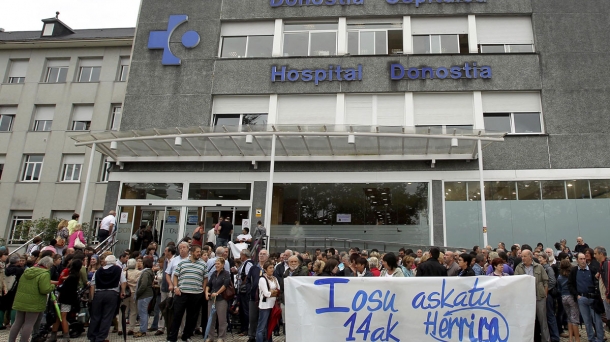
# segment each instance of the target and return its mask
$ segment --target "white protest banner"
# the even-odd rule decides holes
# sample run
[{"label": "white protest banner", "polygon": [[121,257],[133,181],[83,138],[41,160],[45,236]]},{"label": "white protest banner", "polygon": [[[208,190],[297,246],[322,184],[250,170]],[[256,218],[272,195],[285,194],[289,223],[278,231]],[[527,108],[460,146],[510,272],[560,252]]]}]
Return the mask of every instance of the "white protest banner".
[{"label": "white protest banner", "polygon": [[536,305],[534,278],[530,276],[512,276],[500,277],[481,276],[477,277],[383,278],[325,277],[289,277],[284,280],[285,309],[287,341],[292,342],[385,341],[443,341],[500,342],[516,341],[521,342],[533,340]]}]

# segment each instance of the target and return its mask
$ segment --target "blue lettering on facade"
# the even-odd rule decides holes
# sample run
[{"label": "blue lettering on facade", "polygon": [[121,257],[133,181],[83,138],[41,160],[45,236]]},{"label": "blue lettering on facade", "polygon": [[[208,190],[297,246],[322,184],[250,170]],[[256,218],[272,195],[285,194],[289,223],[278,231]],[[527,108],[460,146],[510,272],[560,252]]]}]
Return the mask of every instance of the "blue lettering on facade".
[{"label": "blue lettering on facade", "polygon": [[289,6],[287,7],[300,6],[320,6],[325,5],[323,6],[344,5],[363,5],[365,0],[270,0],[270,6],[272,7]]},{"label": "blue lettering on facade", "polygon": [[449,78],[454,79],[460,79],[464,78],[469,79],[492,79],[492,68],[489,66],[478,66],[476,62],[468,63],[468,62],[461,66],[457,66],[432,68],[427,66],[419,68],[412,67],[407,69],[402,65],[398,63],[391,64],[390,69],[390,76],[391,80],[402,80],[406,78],[411,80],[422,79],[445,79]]},{"label": "blue lettering on facade", "polygon": [[414,7],[418,7],[423,4],[430,3],[428,4],[437,3],[441,4],[448,3],[453,3],[451,4],[460,3],[485,3],[488,1],[486,0],[386,0],[387,3],[392,5],[399,4],[412,4],[416,6]]},{"label": "blue lettering on facade", "polygon": [[306,69],[301,70],[293,69],[289,69],[285,66],[278,67],[276,66],[272,66],[271,73],[271,82],[284,82],[286,81],[293,82],[300,80],[304,82],[309,82],[313,81],[316,86],[321,82],[326,81],[361,81],[363,76],[363,66],[359,65],[355,68],[344,68],[341,66],[330,65],[327,69],[314,69],[316,70]]}]

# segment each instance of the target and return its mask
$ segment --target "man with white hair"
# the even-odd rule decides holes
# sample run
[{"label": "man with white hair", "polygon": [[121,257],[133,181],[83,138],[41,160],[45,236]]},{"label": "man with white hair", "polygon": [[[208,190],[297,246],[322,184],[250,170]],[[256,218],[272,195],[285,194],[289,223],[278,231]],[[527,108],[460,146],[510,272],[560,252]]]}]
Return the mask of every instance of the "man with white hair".
[{"label": "man with white hair", "polygon": [[123,299],[125,295],[126,279],[125,274],[120,267],[116,266],[116,256],[110,255],[105,258],[105,265],[96,271],[91,281],[90,294],[92,298],[90,323],[87,334],[88,340],[92,342],[102,342],[106,340],[119,302],[119,297]]},{"label": "man with white hair", "polygon": [[536,315],[541,331],[542,342],[550,342],[550,334],[547,321],[546,308],[546,298],[548,294],[548,288],[549,280],[548,275],[543,266],[533,261],[533,253],[528,249],[524,249],[521,255],[522,262],[517,265],[515,269],[515,275],[527,275],[535,277],[536,291]]},{"label": "man with white hair", "polygon": [[274,276],[279,279],[282,278],[287,268],[289,268],[288,261],[288,260],[293,254],[292,250],[288,249],[281,255],[281,261],[275,267]]},{"label": "man with white hair", "polygon": [[545,251],[545,253],[548,257],[548,263],[550,266],[554,266],[557,263],[555,258],[554,256],[554,252],[552,248],[546,248]]},{"label": "man with white hair", "polygon": [[[208,259],[207,266],[208,273],[206,277],[207,277],[208,281],[211,277],[211,276],[215,269],[215,263],[218,257],[224,257],[225,255],[225,247],[217,247],[216,250],[216,256],[213,258]],[[231,273],[230,265],[226,257],[225,260],[224,268],[227,272]]]}]

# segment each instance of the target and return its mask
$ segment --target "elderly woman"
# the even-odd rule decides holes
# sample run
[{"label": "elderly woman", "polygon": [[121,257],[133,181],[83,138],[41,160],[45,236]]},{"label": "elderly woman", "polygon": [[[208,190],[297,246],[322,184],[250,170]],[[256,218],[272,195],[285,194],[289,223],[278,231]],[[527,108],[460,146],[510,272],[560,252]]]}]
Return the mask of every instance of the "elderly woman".
[{"label": "elderly woman", "polygon": [[325,265],[324,261],[320,260],[317,260],[313,263],[312,270],[315,276],[321,276]]},{"label": "elderly woman", "polygon": [[490,274],[488,275],[499,277],[508,276],[509,274],[504,272],[504,266],[505,262],[504,259],[497,257],[498,258],[494,258],[491,262],[491,265],[494,271]]},{"label": "elderly woman", "polygon": [[398,265],[397,258],[393,253],[388,253],[383,256],[382,263],[385,269],[381,272],[380,277],[405,277],[401,269]]},{"label": "elderly woman", "polygon": [[10,342],[15,342],[20,332],[21,334],[20,342],[26,342],[30,339],[34,325],[38,321],[39,315],[45,311],[47,300],[47,295],[56,288],[51,284],[49,270],[53,263],[52,257],[45,257],[35,266],[25,270],[18,285],[17,291],[13,305],[13,309],[16,310],[15,322],[11,328],[8,340]]},{"label": "elderly woman", "polygon": [[127,335],[133,335],[137,325],[137,317],[138,313],[137,308],[137,303],[135,297],[137,283],[141,273],[142,272],[136,269],[136,259],[129,259],[127,262],[127,266],[125,271],[127,283],[132,294],[130,297],[123,299],[123,303],[128,308],[126,309],[129,313],[129,325]]},{"label": "elderly woman", "polygon": [[403,258],[402,263],[402,264],[406,270],[406,272],[403,272],[405,277],[413,277],[416,275],[413,273],[414,267],[414,260],[415,260],[412,256],[408,255]]},{"label": "elderly woman", "polygon": [[146,256],[143,261],[144,270],[141,273],[137,282],[136,291],[131,293],[133,297],[134,292],[137,302],[138,313],[140,321],[140,331],[135,333],[134,334],[134,338],[145,336],[148,329],[148,307],[152,299],[154,294],[153,290],[154,274],[152,270],[153,264],[153,258]]},{"label": "elderly woman", "polygon": [[[377,257],[371,256],[368,261],[369,263],[370,270],[374,277],[379,277],[381,273],[379,269],[379,261]],[[379,254],[374,252],[370,254]]]},{"label": "elderly woman", "polygon": [[[213,315],[211,324],[212,330],[207,341],[220,340],[224,341],[226,337],[228,302],[222,297],[222,293],[229,287],[231,280],[231,274],[224,269],[225,259],[221,257],[218,257],[215,262],[215,272],[212,273],[205,289],[205,297],[208,302],[208,313],[211,313],[213,304],[215,303],[217,312]],[[215,329],[217,319],[218,321],[218,330]]]}]

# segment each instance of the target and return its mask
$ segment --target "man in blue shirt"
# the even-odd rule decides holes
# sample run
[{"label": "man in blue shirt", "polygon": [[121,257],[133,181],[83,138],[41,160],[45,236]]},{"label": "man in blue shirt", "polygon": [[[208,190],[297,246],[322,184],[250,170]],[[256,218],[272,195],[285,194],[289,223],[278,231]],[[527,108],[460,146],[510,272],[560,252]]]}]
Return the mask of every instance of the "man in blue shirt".
[{"label": "man in blue shirt", "polygon": [[584,253],[577,253],[578,266],[573,268],[570,274],[568,283],[570,288],[570,292],[577,298],[579,308],[581,315],[584,320],[589,341],[594,342],[603,342],[604,336],[603,322],[601,316],[594,309],[594,303],[597,295],[596,291],[598,286],[596,276],[599,270],[592,266],[587,266]]}]

